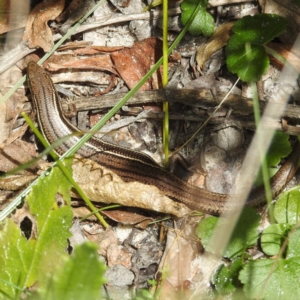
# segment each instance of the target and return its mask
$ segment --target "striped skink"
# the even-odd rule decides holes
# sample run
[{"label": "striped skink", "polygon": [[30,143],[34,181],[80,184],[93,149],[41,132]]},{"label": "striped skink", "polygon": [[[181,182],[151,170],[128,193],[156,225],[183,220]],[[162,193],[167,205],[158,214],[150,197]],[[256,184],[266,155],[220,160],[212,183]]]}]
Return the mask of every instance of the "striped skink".
[{"label": "striped skink", "polygon": [[[153,160],[147,155],[112,144],[97,138],[93,137],[78,150],[78,154],[84,157],[90,158],[97,162],[101,165],[110,169],[122,178],[126,182],[133,181],[137,181],[142,183],[156,186],[168,196],[186,205],[190,208],[211,214],[218,215],[228,210],[233,209],[239,204],[227,201],[228,195],[211,192],[204,189],[198,188],[182,180],[170,172],[162,168]],[[58,96],[51,78],[45,70],[34,62],[29,62],[27,71],[29,87],[40,128],[45,138],[50,144],[59,139],[74,132],[79,132],[78,128],[71,124],[63,114]],[[272,190],[272,196],[275,197],[281,192],[288,182],[294,175],[297,169],[300,152],[300,147],[299,142],[297,142],[290,156],[276,174],[271,180]],[[251,206],[258,206],[265,202],[265,195],[263,186],[253,190],[249,196],[247,204]],[[76,135],[74,135],[55,149],[58,154],[62,154],[75,144],[81,138]]]}]

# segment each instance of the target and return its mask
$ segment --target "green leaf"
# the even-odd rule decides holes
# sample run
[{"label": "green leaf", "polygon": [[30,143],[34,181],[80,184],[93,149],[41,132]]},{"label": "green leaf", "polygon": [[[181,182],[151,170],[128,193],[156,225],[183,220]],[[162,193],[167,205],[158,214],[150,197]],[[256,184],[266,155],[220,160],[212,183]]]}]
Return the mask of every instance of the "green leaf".
[{"label": "green leaf", "polygon": [[213,278],[212,282],[215,286],[215,287],[219,294],[224,295],[235,292],[236,288],[239,284],[238,278],[239,272],[243,263],[243,262],[242,258],[237,258],[231,263],[229,267],[227,267],[223,264],[216,273]]},{"label": "green leaf", "polygon": [[[58,168],[54,168],[46,177],[42,178],[33,188],[27,199],[30,212],[36,219],[35,237],[28,241],[25,238],[21,233],[19,228],[9,219],[5,220],[2,224],[3,229],[0,233],[0,300],[3,294],[13,298],[18,298],[20,291],[13,287],[17,286],[22,290],[31,286],[38,282],[39,286],[45,285],[54,270],[59,267],[62,260],[65,255],[68,244],[67,240],[70,236],[69,230],[72,223],[72,210],[70,206],[64,204],[69,202],[69,196],[66,196],[66,192],[70,189],[70,185],[68,181]],[[71,171],[70,162],[67,168]],[[10,285],[4,283],[3,280],[9,282]],[[54,202],[56,196],[59,198]],[[1,299],[8,299],[6,297]]]},{"label": "green leaf", "polygon": [[261,236],[261,246],[264,253],[268,255],[277,255],[279,252],[283,242],[287,235],[287,234],[291,227],[289,224],[272,224],[266,228],[263,232]]},{"label": "green leaf", "polygon": [[271,14],[259,14],[261,15],[247,16],[236,22],[232,29],[234,33],[229,40],[226,47],[227,59],[227,66],[230,71],[237,74],[242,80],[247,82],[254,81],[258,81],[260,78],[266,71],[269,65],[269,59],[264,47],[264,45],[285,31],[287,23],[285,19],[277,15]]},{"label": "green leaf", "polygon": [[250,298],[270,300],[295,299],[300,299],[299,271],[300,265],[300,259],[297,257],[284,260],[280,259],[276,260],[268,259],[262,259],[248,262],[240,273],[239,278],[244,285],[244,293]]},{"label": "green leaf", "polygon": [[[267,166],[269,167],[269,174],[271,178],[279,170],[276,168],[279,163],[281,159],[288,156],[292,150],[291,143],[290,145],[289,139],[289,135],[286,134],[281,132],[276,132],[274,136],[266,157]],[[260,170],[255,181],[255,185],[258,186],[262,184],[263,184],[263,179],[261,169]]]},{"label": "green leaf", "polygon": [[[200,0],[201,4],[201,7],[198,13],[195,17],[188,30],[191,34],[196,35],[198,35],[203,34],[203,35],[208,37],[212,35],[214,31],[214,21],[212,16],[208,13],[206,11],[208,1],[206,0]],[[181,16],[181,20],[184,25],[186,24],[194,11],[199,2],[199,0],[184,0],[181,5],[182,14]]]},{"label": "green leaf", "polygon": [[214,248],[209,245],[211,238],[215,229],[217,225],[219,220],[221,221],[221,218],[219,218],[212,216],[213,217],[208,217],[200,221],[196,229],[196,234],[201,241],[201,243],[205,249],[205,250],[210,252],[215,253]]},{"label": "green leaf", "polygon": [[282,158],[286,157],[291,153],[292,149],[291,145],[289,141],[289,135],[276,131],[271,144],[266,158],[268,167],[269,166],[277,166]]},{"label": "green leaf", "polygon": [[296,230],[294,229],[290,231],[288,238],[289,238],[288,245],[287,253],[286,258],[289,258],[300,257],[300,230],[298,227]]},{"label": "green leaf", "polygon": [[105,268],[104,263],[99,260],[99,256],[97,252],[97,245],[89,242],[76,247],[75,248],[73,254],[66,260],[60,272],[54,279],[50,287],[48,284],[47,288],[40,291],[41,299],[45,300],[46,299],[72,299],[83,300],[87,299],[92,300],[100,299],[100,288],[106,281],[104,277]]},{"label": "green leaf", "polygon": [[0,240],[0,299],[9,299],[9,297],[18,299],[22,291],[25,287],[26,275],[31,266],[32,258],[36,245],[36,241],[34,240],[27,241],[25,237],[22,234],[18,226],[10,219],[6,219],[6,221],[1,223]]},{"label": "green leaf", "polygon": [[226,47],[227,55],[227,59],[226,61],[229,71],[238,75],[240,79],[246,82],[254,81],[258,81],[261,77],[266,71],[269,66],[269,60],[263,46],[257,45],[253,45],[249,43],[245,44],[238,44],[238,38],[233,37],[229,41]]},{"label": "green leaf", "polygon": [[[72,224],[72,211],[69,205],[65,205],[71,202],[68,192],[71,187],[70,183],[58,167],[55,167],[49,175],[40,181],[38,185],[34,186],[31,193],[27,196],[27,202],[30,208],[30,212],[35,216],[37,224],[37,229],[38,241],[31,267],[27,277],[26,286],[30,286],[34,284],[37,278],[39,278],[39,283],[46,283],[47,277],[45,273],[45,269],[51,272],[56,264],[57,266],[57,260],[62,254],[66,254],[66,249],[68,245],[67,240],[71,235],[69,231]],[[68,169],[71,173],[70,163]]]},{"label": "green leaf", "polygon": [[278,224],[279,223],[288,223],[291,225],[297,224],[299,222],[300,218],[300,195],[299,186],[297,186],[281,194],[280,197],[275,204],[274,211],[274,216]]},{"label": "green leaf", "polygon": [[[257,228],[260,221],[260,217],[253,208],[245,207],[241,214],[240,218],[236,225],[231,237],[230,241],[226,248],[223,255],[226,257],[230,257],[232,258],[242,254],[248,247],[256,243],[258,237],[258,233]],[[200,238],[203,245],[206,250],[214,253],[218,252],[218,249],[214,249],[214,246],[209,243],[214,230],[217,225],[221,227],[226,228],[227,224],[230,220],[222,218],[210,217],[202,220],[198,225],[196,232],[197,236]]]}]

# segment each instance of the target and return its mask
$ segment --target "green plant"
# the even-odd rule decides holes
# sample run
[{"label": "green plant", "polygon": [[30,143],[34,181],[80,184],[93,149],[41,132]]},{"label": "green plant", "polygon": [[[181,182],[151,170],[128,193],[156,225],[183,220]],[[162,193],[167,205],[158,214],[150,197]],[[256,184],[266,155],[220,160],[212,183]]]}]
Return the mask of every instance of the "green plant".
[{"label": "green plant", "polygon": [[193,21],[189,27],[188,31],[192,34],[194,35],[198,35],[203,34],[203,35],[208,37],[212,35],[214,31],[214,21],[212,16],[206,11],[208,3],[208,0],[184,0],[181,5],[182,12],[181,19],[182,22],[185,26],[188,21],[198,5],[200,5],[200,9],[199,10],[195,16]]},{"label": "green plant", "polygon": [[[295,187],[281,195],[279,199],[274,205],[274,213],[275,223],[268,226],[260,234],[258,227],[261,221],[261,216],[255,212],[255,210],[249,207],[244,209],[227,245],[223,255],[227,260],[226,264],[221,264],[215,274],[212,280],[217,294],[221,295],[234,294],[238,293],[239,297],[248,297],[252,299],[290,299],[291,295],[295,299],[299,298],[300,294],[300,290],[297,278],[300,264],[300,251],[299,243],[300,231],[299,227],[300,207],[300,196],[299,187]],[[215,217],[210,217],[201,221],[198,226],[196,232],[206,250],[214,253],[218,253],[214,246],[209,243],[217,224],[225,227],[230,220],[226,219],[219,220]],[[254,259],[247,251],[254,247],[261,249],[264,255],[258,259]],[[244,296],[241,295],[241,287],[243,290]]]},{"label": "green plant", "polygon": [[247,82],[254,81],[258,81],[265,72],[269,66],[269,60],[265,46],[270,41],[285,31],[287,21],[282,17],[272,14],[260,14],[253,16],[248,16],[244,17],[240,20],[238,20],[232,28],[233,34],[228,41],[226,48],[227,59],[226,61],[229,71],[238,75],[240,79]]},{"label": "green plant", "polygon": [[[68,244],[67,240],[70,236],[70,230],[72,223],[72,210],[70,203],[69,191],[71,186],[68,180],[57,166],[47,172],[45,177],[41,178],[24,200],[28,206],[28,216],[33,224],[31,237],[27,240],[21,230],[11,219],[7,219],[1,223],[0,242],[0,299],[19,299],[25,293],[27,289],[38,283],[38,292],[45,299],[63,299],[50,296],[51,292],[59,296],[64,291],[70,293],[85,289],[86,296],[90,293],[91,299],[95,299],[95,289],[99,297],[99,290],[104,281],[103,274],[105,267],[98,259],[98,255],[95,246],[85,244],[75,249],[73,256],[69,257],[66,251]],[[67,170],[71,173],[71,161],[65,161]],[[87,273],[87,268],[81,268],[82,264],[91,265]],[[72,284],[68,281],[72,277]],[[50,292],[49,285],[53,286]],[[79,288],[83,282],[83,288]],[[92,269],[93,275],[89,273]],[[96,284],[94,278],[98,279]]]}]

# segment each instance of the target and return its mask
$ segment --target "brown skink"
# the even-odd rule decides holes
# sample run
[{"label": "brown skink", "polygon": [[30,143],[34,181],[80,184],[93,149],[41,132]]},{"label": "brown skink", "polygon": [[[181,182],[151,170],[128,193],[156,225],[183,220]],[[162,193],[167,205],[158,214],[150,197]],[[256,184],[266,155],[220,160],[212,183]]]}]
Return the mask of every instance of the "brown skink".
[{"label": "brown skink", "polygon": [[[133,181],[137,181],[142,183],[156,186],[169,197],[186,205],[190,208],[214,215],[218,215],[228,210],[234,209],[238,204],[235,202],[227,201],[229,195],[211,192],[204,189],[198,188],[182,180],[170,172],[162,168],[151,158],[144,154],[109,143],[97,138],[93,137],[78,150],[78,154],[84,157],[93,159],[101,165],[110,169],[122,178],[126,182]],[[45,70],[34,62],[28,63],[28,81],[40,128],[44,136],[50,144],[61,138],[74,132],[79,132],[78,128],[71,124],[63,114],[58,96],[51,78]],[[297,141],[291,154],[281,168],[271,180],[272,192],[272,196],[275,197],[279,194],[294,175],[298,167],[298,161],[300,154],[300,145]],[[246,205],[258,206],[265,202],[265,195],[263,187],[255,188],[250,194]],[[75,144],[81,138],[77,136],[73,136],[55,149],[58,154],[62,154]]]}]

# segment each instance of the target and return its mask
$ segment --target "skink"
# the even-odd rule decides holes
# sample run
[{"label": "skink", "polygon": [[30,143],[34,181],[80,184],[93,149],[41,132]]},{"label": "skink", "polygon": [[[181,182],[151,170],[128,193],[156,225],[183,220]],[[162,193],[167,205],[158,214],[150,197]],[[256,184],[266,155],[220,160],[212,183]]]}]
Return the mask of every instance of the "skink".
[{"label": "skink", "polygon": [[[101,165],[110,169],[122,178],[126,182],[133,181],[137,181],[142,183],[156,186],[169,197],[186,205],[190,208],[196,210],[209,214],[218,215],[226,211],[234,209],[239,204],[236,202],[227,201],[229,196],[225,194],[214,193],[204,189],[198,188],[182,180],[170,172],[162,168],[153,160],[147,155],[112,144],[106,142],[100,139],[93,137],[78,150],[78,154],[84,157],[93,159]],[[27,71],[29,87],[31,92],[33,102],[40,128],[45,138],[50,144],[59,139],[74,132],[79,132],[78,128],[71,124],[62,111],[58,95],[51,79],[47,72],[41,67],[34,62],[29,62]],[[281,168],[271,180],[272,192],[272,196],[276,197],[284,188],[297,171],[300,152],[300,146],[298,141],[291,154]],[[258,206],[265,202],[265,195],[263,187],[253,189],[248,199],[247,205],[254,206]],[[63,154],[81,138],[74,135],[54,150],[59,154]]]}]

